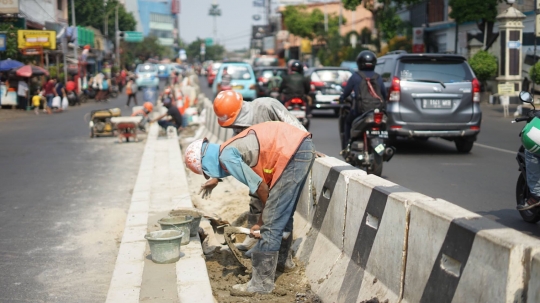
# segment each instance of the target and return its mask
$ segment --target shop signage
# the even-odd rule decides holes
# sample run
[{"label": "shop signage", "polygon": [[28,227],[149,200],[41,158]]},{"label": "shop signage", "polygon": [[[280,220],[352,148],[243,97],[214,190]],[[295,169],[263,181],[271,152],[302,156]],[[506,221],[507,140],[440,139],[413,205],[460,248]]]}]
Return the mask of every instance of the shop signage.
[{"label": "shop signage", "polygon": [[6,39],[6,34],[4,33],[0,33],[0,51],[6,51],[7,40]]},{"label": "shop signage", "polygon": [[43,47],[41,48],[56,50],[56,31],[31,30],[18,30],[18,48],[23,49],[35,47]]}]

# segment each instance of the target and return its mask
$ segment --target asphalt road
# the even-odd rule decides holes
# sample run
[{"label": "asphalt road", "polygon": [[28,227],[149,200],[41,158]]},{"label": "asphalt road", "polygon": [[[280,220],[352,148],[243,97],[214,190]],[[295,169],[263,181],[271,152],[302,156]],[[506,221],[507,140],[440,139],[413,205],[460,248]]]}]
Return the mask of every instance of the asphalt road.
[{"label": "asphalt road", "polygon": [[126,97],[122,96],[108,104],[90,103],[71,108],[67,112],[50,115],[26,113],[15,113],[16,118],[9,118],[9,110],[3,110],[0,130],[0,302],[104,302],[106,297],[118,250],[118,242],[122,234],[133,188],[137,175],[145,142],[118,144],[116,138],[89,138],[88,124],[84,120],[84,115],[94,109],[120,107],[125,115],[131,114],[131,109],[124,107]]},{"label": "asphalt road", "polygon": [[[474,148],[469,154],[457,154],[454,143],[439,139],[431,139],[424,142],[408,140],[400,140],[396,143],[397,153],[390,162],[385,162],[382,177],[410,189],[435,198],[440,198],[487,217],[505,225],[540,238],[540,229],[538,225],[524,222],[515,208],[515,189],[519,172],[515,158],[520,142],[518,134],[523,126],[523,123],[511,124],[512,117],[504,118],[501,106],[482,105],[483,114],[482,129]],[[315,111],[310,127],[317,150],[331,156],[342,159],[339,154],[341,146],[338,131],[338,122],[332,111]],[[207,81],[201,78],[202,91],[207,96],[214,96],[206,85]],[[511,116],[515,110],[510,108]]]}]

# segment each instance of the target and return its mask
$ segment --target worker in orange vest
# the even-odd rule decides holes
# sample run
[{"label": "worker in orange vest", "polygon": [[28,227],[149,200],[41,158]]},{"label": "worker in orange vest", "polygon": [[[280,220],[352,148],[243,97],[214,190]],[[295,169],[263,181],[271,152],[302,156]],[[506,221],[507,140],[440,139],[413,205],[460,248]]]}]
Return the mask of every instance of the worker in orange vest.
[{"label": "worker in orange vest", "polygon": [[279,258],[283,232],[292,231],[294,212],[315,157],[315,149],[309,132],[301,130],[284,122],[266,122],[249,127],[221,145],[210,143],[205,139],[196,140],[187,147],[185,154],[185,162],[189,169],[198,174],[203,174],[208,180],[200,189],[211,191],[218,183],[218,178],[223,178],[231,175],[249,187],[250,194],[255,195],[262,201],[263,209],[257,223],[251,227],[251,236],[259,239],[252,254],[253,271],[251,281],[233,286],[232,294],[255,293],[270,293],[274,288],[274,278],[279,259],[280,263],[286,262],[283,258]]}]

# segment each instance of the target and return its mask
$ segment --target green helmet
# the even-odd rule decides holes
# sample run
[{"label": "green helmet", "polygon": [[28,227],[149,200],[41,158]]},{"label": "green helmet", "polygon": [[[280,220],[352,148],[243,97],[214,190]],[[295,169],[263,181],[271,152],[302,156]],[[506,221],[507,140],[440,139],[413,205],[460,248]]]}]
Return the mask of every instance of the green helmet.
[{"label": "green helmet", "polygon": [[540,155],[540,119],[536,117],[528,123],[523,129],[521,134],[521,138],[524,148],[530,152],[535,154]]}]

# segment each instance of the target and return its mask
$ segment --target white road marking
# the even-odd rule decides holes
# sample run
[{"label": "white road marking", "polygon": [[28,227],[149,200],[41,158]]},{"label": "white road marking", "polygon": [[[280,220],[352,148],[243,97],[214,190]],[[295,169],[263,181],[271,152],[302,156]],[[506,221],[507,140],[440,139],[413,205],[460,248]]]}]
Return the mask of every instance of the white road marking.
[{"label": "white road marking", "polygon": [[490,146],[481,144],[479,143],[474,143],[475,146],[477,146],[485,148],[490,149],[501,152],[512,154],[516,154],[518,152],[516,151],[512,151],[495,147]]}]

